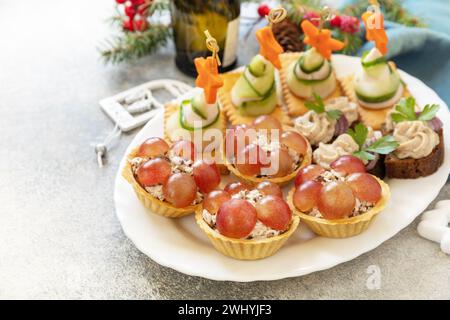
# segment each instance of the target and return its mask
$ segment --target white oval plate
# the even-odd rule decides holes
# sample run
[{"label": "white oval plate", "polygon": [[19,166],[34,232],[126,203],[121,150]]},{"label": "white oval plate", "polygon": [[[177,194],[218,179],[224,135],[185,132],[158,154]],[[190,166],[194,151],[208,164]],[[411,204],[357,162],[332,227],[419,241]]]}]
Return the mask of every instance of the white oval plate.
[{"label": "white oval plate", "polygon": [[[438,172],[428,177],[415,180],[389,180],[392,196],[387,208],[381,213],[367,231],[355,237],[344,239],[332,239],[316,236],[305,227],[301,226],[278,253],[271,257],[256,261],[241,261],[226,257],[215,250],[207,238],[196,225],[193,215],[178,220],[168,219],[148,212],[137,199],[132,188],[120,175],[126,159],[124,154],[115,182],[114,197],[117,215],[125,233],[141,251],[158,263],[186,274],[216,280],[244,282],[262,280],[273,280],[302,275],[329,268],[352,259],[375,248],[407,226],[430,204],[446,181],[450,168],[449,149],[446,145],[446,155],[444,163]],[[419,80],[401,71],[402,77],[415,97],[419,105],[424,106],[427,102],[440,104],[439,116],[444,123],[445,141],[450,141],[450,115],[447,105],[438,97],[436,93]],[[163,136],[163,117],[162,112],[144,127],[136,136],[128,148],[127,152],[150,136]],[[341,76],[358,68],[360,59],[336,54],[333,58],[337,74]]]}]

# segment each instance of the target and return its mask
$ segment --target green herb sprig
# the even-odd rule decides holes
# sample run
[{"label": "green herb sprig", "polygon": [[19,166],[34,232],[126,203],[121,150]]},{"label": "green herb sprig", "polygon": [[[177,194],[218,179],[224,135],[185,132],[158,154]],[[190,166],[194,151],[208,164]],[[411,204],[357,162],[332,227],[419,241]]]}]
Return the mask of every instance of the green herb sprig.
[{"label": "green herb sprig", "polygon": [[341,111],[336,109],[328,110],[325,109],[325,105],[322,98],[318,95],[314,93],[314,95],[315,101],[309,101],[305,103],[305,105],[308,109],[313,111],[318,114],[326,112],[327,116],[331,119],[335,120],[339,119],[342,115]]},{"label": "green herb sprig", "polygon": [[395,107],[395,111],[391,115],[392,120],[397,123],[404,121],[417,121],[415,120],[424,121],[428,121],[434,118],[436,114],[439,109],[439,105],[435,104],[427,104],[424,108],[420,113],[416,114],[415,108],[416,102],[412,96],[407,98],[402,98],[399,102]]},{"label": "green herb sprig", "polygon": [[366,147],[365,144],[368,134],[368,129],[363,124],[359,123],[353,129],[349,128],[347,132],[359,146],[359,150],[353,153],[353,155],[363,160],[369,161],[375,159],[374,153],[381,154],[388,154],[395,150],[399,145],[392,135],[386,135]]}]

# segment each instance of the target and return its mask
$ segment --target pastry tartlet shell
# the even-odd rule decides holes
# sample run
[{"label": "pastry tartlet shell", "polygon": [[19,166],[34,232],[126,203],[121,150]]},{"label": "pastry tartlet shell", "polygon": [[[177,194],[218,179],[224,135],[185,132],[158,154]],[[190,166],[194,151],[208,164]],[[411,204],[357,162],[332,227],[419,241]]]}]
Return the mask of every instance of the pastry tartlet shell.
[{"label": "pastry tartlet shell", "polygon": [[140,200],[143,205],[153,213],[162,216],[170,218],[177,218],[185,216],[194,213],[197,209],[202,207],[201,203],[182,208],[178,208],[165,201],[162,201],[154,197],[145,190],[137,181],[133,173],[131,165],[129,161],[137,155],[138,148],[136,148],[128,155],[127,160],[122,172],[122,176],[130,183],[134,190],[138,199]]},{"label": "pastry tartlet shell", "polygon": [[196,221],[201,230],[205,233],[215,248],[224,255],[241,260],[256,260],[265,258],[274,255],[284,244],[297,228],[300,220],[298,216],[294,215],[292,216],[292,220],[288,230],[280,235],[269,238],[257,240],[247,239],[236,239],[227,237],[212,229],[204,220],[202,214],[203,209],[201,208],[197,210],[195,215]]},{"label": "pastry tartlet shell", "polygon": [[361,233],[367,229],[376,217],[386,206],[390,198],[390,190],[388,185],[383,181],[374,176],[380,184],[382,189],[382,197],[374,207],[365,213],[354,217],[341,219],[331,220],[311,216],[303,213],[296,209],[293,203],[293,195],[295,191],[295,187],[288,193],[287,201],[294,213],[300,217],[301,222],[305,223],[312,231],[321,236],[332,238],[345,238],[355,236]]},{"label": "pastry tartlet shell", "polygon": [[[224,159],[224,163],[228,170],[241,180],[242,180],[252,185],[256,185],[261,182],[265,181],[269,181],[277,184],[280,186],[286,185],[295,178],[300,169],[312,163],[312,149],[309,143],[308,139],[304,138],[308,145],[307,152],[304,156],[302,161],[299,167],[294,171],[288,175],[283,177],[262,177],[250,176],[242,174],[235,166],[226,159],[226,153],[223,149]],[[284,127],[283,131],[290,130],[296,132],[298,132],[290,127]]]}]

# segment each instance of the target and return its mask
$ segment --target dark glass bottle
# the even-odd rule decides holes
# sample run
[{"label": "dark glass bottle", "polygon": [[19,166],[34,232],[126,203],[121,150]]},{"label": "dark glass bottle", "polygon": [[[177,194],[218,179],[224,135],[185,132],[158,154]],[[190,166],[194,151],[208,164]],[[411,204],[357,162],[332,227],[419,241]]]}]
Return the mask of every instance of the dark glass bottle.
[{"label": "dark glass bottle", "polygon": [[188,75],[195,76],[196,72],[193,60],[197,57],[205,57],[211,54],[206,47],[204,30],[208,29],[211,34],[217,41],[220,48],[219,54],[222,64],[220,68],[220,72],[231,70],[236,64],[236,53],[238,42],[240,7],[240,0],[171,0],[171,15],[176,53],[176,64],[179,69]]}]

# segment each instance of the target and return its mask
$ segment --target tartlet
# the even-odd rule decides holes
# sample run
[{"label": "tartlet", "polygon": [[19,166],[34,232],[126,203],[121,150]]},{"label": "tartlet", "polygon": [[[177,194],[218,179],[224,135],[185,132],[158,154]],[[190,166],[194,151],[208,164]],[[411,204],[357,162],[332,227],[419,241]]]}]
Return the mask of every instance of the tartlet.
[{"label": "tartlet", "polygon": [[[226,199],[221,200],[216,204],[211,205],[218,211],[212,213],[205,208],[199,208],[196,212],[195,218],[197,223],[200,228],[207,236],[215,248],[224,255],[237,259],[244,260],[255,260],[268,257],[276,253],[293,233],[297,229],[299,222],[299,218],[293,215],[287,203],[280,196],[269,195],[263,194],[256,189],[252,190],[242,190],[233,195],[229,195],[226,191],[218,190],[211,192],[226,194]],[[275,230],[267,224],[274,224],[274,220],[270,223],[259,220],[260,208],[258,204],[265,203],[276,203],[282,210],[273,210],[269,213],[278,220],[275,224],[281,223]],[[230,215],[235,219],[239,219],[245,216],[249,217],[240,224],[234,223],[232,219],[227,220]]]},{"label": "tartlet", "polygon": [[[312,231],[319,235],[332,238],[342,238],[351,237],[359,234],[367,229],[376,217],[386,206],[390,198],[390,191],[388,185],[378,178],[362,171],[348,174],[331,170],[322,173],[314,179],[303,181],[289,192],[287,200],[294,213],[298,215],[301,221],[305,223]],[[344,185],[344,189],[349,188],[349,192],[353,193],[354,201],[354,206],[349,207],[346,214],[339,213],[333,213],[333,208],[326,210],[332,210],[328,213],[336,216],[324,218],[325,213],[319,210],[317,203],[311,204],[308,210],[299,210],[296,205],[294,199],[296,192],[302,188],[306,188],[315,184],[320,184],[317,197],[326,197],[322,191],[330,187],[332,183],[335,188],[337,184]],[[350,188],[348,184],[349,178],[359,176],[372,182],[375,181],[379,184],[379,188],[377,187],[378,198],[375,202],[371,202],[360,200],[358,192],[354,191],[353,187]],[[343,205],[347,196],[345,193],[340,193],[336,201]],[[374,198],[374,192],[368,196]],[[336,208],[337,212],[342,209]],[[305,204],[300,204],[306,208]],[[304,193],[309,191],[301,191]],[[297,196],[302,197],[303,195]]]},{"label": "tartlet", "polygon": [[[296,175],[301,168],[311,163],[312,155],[312,150],[308,140],[292,128],[287,126],[283,126],[273,118],[267,116],[263,116],[256,119],[249,127],[245,128],[243,132],[248,130],[255,129],[255,135],[256,139],[248,142],[242,151],[235,150],[235,152],[244,152],[244,160],[250,159],[251,155],[246,155],[245,152],[253,146],[257,149],[258,157],[264,157],[268,162],[272,163],[270,158],[273,152],[277,152],[279,164],[282,164],[281,153],[287,158],[286,161],[292,161],[292,169],[287,170],[278,168],[277,173],[265,174],[261,171],[264,165],[260,165],[257,169],[250,168],[250,171],[243,171],[239,163],[235,163],[239,160],[239,153],[235,153],[231,155],[226,152],[228,137],[224,145],[224,161],[227,168],[231,172],[241,180],[249,183],[255,185],[263,181],[269,181],[280,185],[284,185],[290,182]],[[268,128],[257,128],[260,119],[266,122],[275,122],[275,127],[281,128],[279,132],[278,138],[273,141],[267,138],[266,132],[270,133],[274,129]],[[239,126],[230,130],[229,134],[232,133],[234,138],[240,134]],[[285,174],[280,176],[280,170],[286,170]],[[296,147],[297,141],[304,145]],[[268,131],[259,131],[264,129]],[[292,144],[288,141],[294,141]],[[262,152],[263,156],[258,153]]]},{"label": "tartlet", "polygon": [[[218,167],[213,163],[198,160],[194,161],[195,153],[195,147],[190,148],[191,142],[180,140],[169,148],[165,141],[159,138],[149,138],[140,146],[133,149],[127,157],[127,160],[122,172],[123,177],[130,183],[142,204],[153,213],[170,218],[182,217],[193,213],[200,207],[203,200],[203,193],[208,192],[218,186],[220,182],[220,175]],[[159,144],[163,147],[156,147],[155,151],[147,152],[151,147],[145,147],[152,145]],[[201,172],[206,170],[207,182],[202,180]],[[187,149],[180,149],[183,143],[187,145]]]}]

